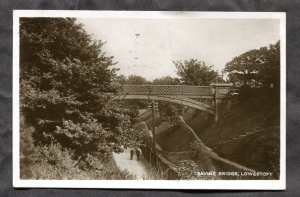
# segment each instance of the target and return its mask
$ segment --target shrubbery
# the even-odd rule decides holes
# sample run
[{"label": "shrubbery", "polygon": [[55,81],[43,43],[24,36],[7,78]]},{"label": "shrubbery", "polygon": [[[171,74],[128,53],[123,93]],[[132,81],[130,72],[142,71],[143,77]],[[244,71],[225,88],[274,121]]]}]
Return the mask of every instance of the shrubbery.
[{"label": "shrubbery", "polygon": [[72,151],[63,149],[59,144],[51,144],[50,146],[36,147],[35,151],[36,159],[33,165],[30,166],[32,176],[28,177],[21,177],[24,179],[45,179],[64,180],[68,179],[89,180],[109,179],[114,180],[118,180],[135,179],[132,175],[125,171],[120,171],[116,165],[112,165],[113,163],[111,159],[105,162],[97,158],[91,156],[85,161],[79,164],[74,160],[72,158]]},{"label": "shrubbery", "polygon": [[77,22],[72,18],[20,18],[20,110],[22,115],[21,130],[21,177],[29,179],[33,178],[46,179],[65,179],[81,177],[82,179],[97,178],[116,178],[128,175],[117,171],[115,167],[103,166],[100,175],[89,174],[89,168],[98,169],[100,163],[97,167],[90,165],[98,161],[105,165],[104,157],[108,163],[110,152],[115,151],[120,151],[122,146],[128,144],[127,134],[131,126],[129,112],[122,108],[105,93],[110,92],[117,92],[113,82],[116,76],[116,68],[110,67],[115,64],[112,56],[108,56],[101,50],[104,42],[93,40]]},{"label": "shrubbery", "polygon": [[181,178],[182,179],[192,180],[195,179],[199,179],[198,175],[197,177],[197,172],[200,170],[197,164],[192,160],[182,160],[177,163],[176,164],[176,171]]}]

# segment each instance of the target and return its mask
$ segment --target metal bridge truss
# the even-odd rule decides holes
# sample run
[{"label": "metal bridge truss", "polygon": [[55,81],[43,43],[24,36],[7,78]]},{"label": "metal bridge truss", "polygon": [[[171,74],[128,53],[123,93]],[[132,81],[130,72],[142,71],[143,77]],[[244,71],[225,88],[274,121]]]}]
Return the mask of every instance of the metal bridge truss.
[{"label": "metal bridge truss", "polygon": [[170,102],[187,106],[214,114],[214,107],[213,103],[214,95],[214,89],[210,86],[196,86],[174,85],[124,85],[118,93],[113,99],[139,99],[154,100]]}]

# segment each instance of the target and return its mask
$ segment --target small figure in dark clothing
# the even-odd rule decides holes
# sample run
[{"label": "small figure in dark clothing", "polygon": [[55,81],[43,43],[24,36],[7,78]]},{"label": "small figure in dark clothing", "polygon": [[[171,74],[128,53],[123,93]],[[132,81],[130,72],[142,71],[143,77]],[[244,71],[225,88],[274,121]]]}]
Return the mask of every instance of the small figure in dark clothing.
[{"label": "small figure in dark clothing", "polygon": [[138,147],[136,150],[137,159],[139,162],[140,159],[141,151]]},{"label": "small figure in dark clothing", "polygon": [[134,151],[132,147],[130,150],[130,160],[133,160]]}]

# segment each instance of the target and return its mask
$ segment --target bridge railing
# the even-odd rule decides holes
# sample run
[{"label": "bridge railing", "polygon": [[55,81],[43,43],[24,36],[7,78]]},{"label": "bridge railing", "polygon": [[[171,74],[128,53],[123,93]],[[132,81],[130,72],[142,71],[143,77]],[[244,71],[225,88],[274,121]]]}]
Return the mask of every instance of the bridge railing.
[{"label": "bridge railing", "polygon": [[213,89],[209,86],[195,86],[175,85],[124,85],[121,89],[119,93],[121,94],[132,95],[176,95],[191,96],[195,95],[199,96],[200,95],[205,96],[209,96],[213,95]]}]

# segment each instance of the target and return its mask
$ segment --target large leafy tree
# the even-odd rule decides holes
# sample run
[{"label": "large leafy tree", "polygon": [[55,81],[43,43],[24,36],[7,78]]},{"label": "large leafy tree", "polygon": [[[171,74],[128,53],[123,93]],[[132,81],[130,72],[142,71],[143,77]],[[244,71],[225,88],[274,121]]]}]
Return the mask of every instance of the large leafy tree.
[{"label": "large leafy tree", "polygon": [[116,90],[112,82],[116,75],[115,73],[116,69],[110,67],[115,64],[112,57],[106,56],[102,49],[104,42],[92,40],[90,36],[84,30],[82,25],[77,23],[75,19],[71,18],[20,18],[20,96],[21,112],[27,123],[35,128],[33,135],[35,144],[40,144],[59,143],[64,147],[74,149],[77,155],[81,155],[90,154],[98,152],[107,152],[118,149],[122,142],[122,137],[130,126],[129,117],[125,115],[120,107],[108,97],[106,96],[105,92],[113,92]]},{"label": "large leafy tree", "polygon": [[204,63],[206,62],[199,61],[196,59],[192,59],[188,60],[180,61],[175,61],[173,62],[177,70],[177,73],[180,78],[181,82],[186,85],[209,85],[218,77],[218,73],[211,68],[214,66],[208,66]]},{"label": "large leafy tree", "polygon": [[164,76],[166,77],[157,78],[153,80],[152,84],[157,85],[178,85],[180,84],[180,80],[177,78],[173,78],[169,76]]},{"label": "large leafy tree", "polygon": [[136,75],[129,75],[126,80],[125,83],[129,85],[143,85],[148,83],[148,81],[144,77]]},{"label": "large leafy tree", "polygon": [[265,56],[263,64],[260,65],[258,75],[258,79],[262,81],[264,84],[268,85],[271,83],[272,83],[276,86],[274,87],[279,87],[280,79],[280,41],[279,41],[274,44],[269,45],[269,46],[267,49],[266,47],[262,48],[262,52],[264,55]]},{"label": "large leafy tree", "polygon": [[252,80],[258,83],[262,83],[268,85],[271,83],[275,84],[279,84],[280,64],[280,42],[278,41],[277,43],[268,47],[261,47],[260,49],[256,49],[250,50],[236,57],[231,61],[226,64],[224,70],[228,75],[230,81],[236,83],[246,83]]},{"label": "large leafy tree", "polygon": [[244,84],[249,81],[256,78],[258,71],[259,64],[261,64],[263,60],[263,55],[260,50],[254,49],[249,51],[248,51],[239,56],[234,58],[233,60],[226,64],[224,71],[228,73],[228,75],[229,79],[233,82],[243,82]]}]

